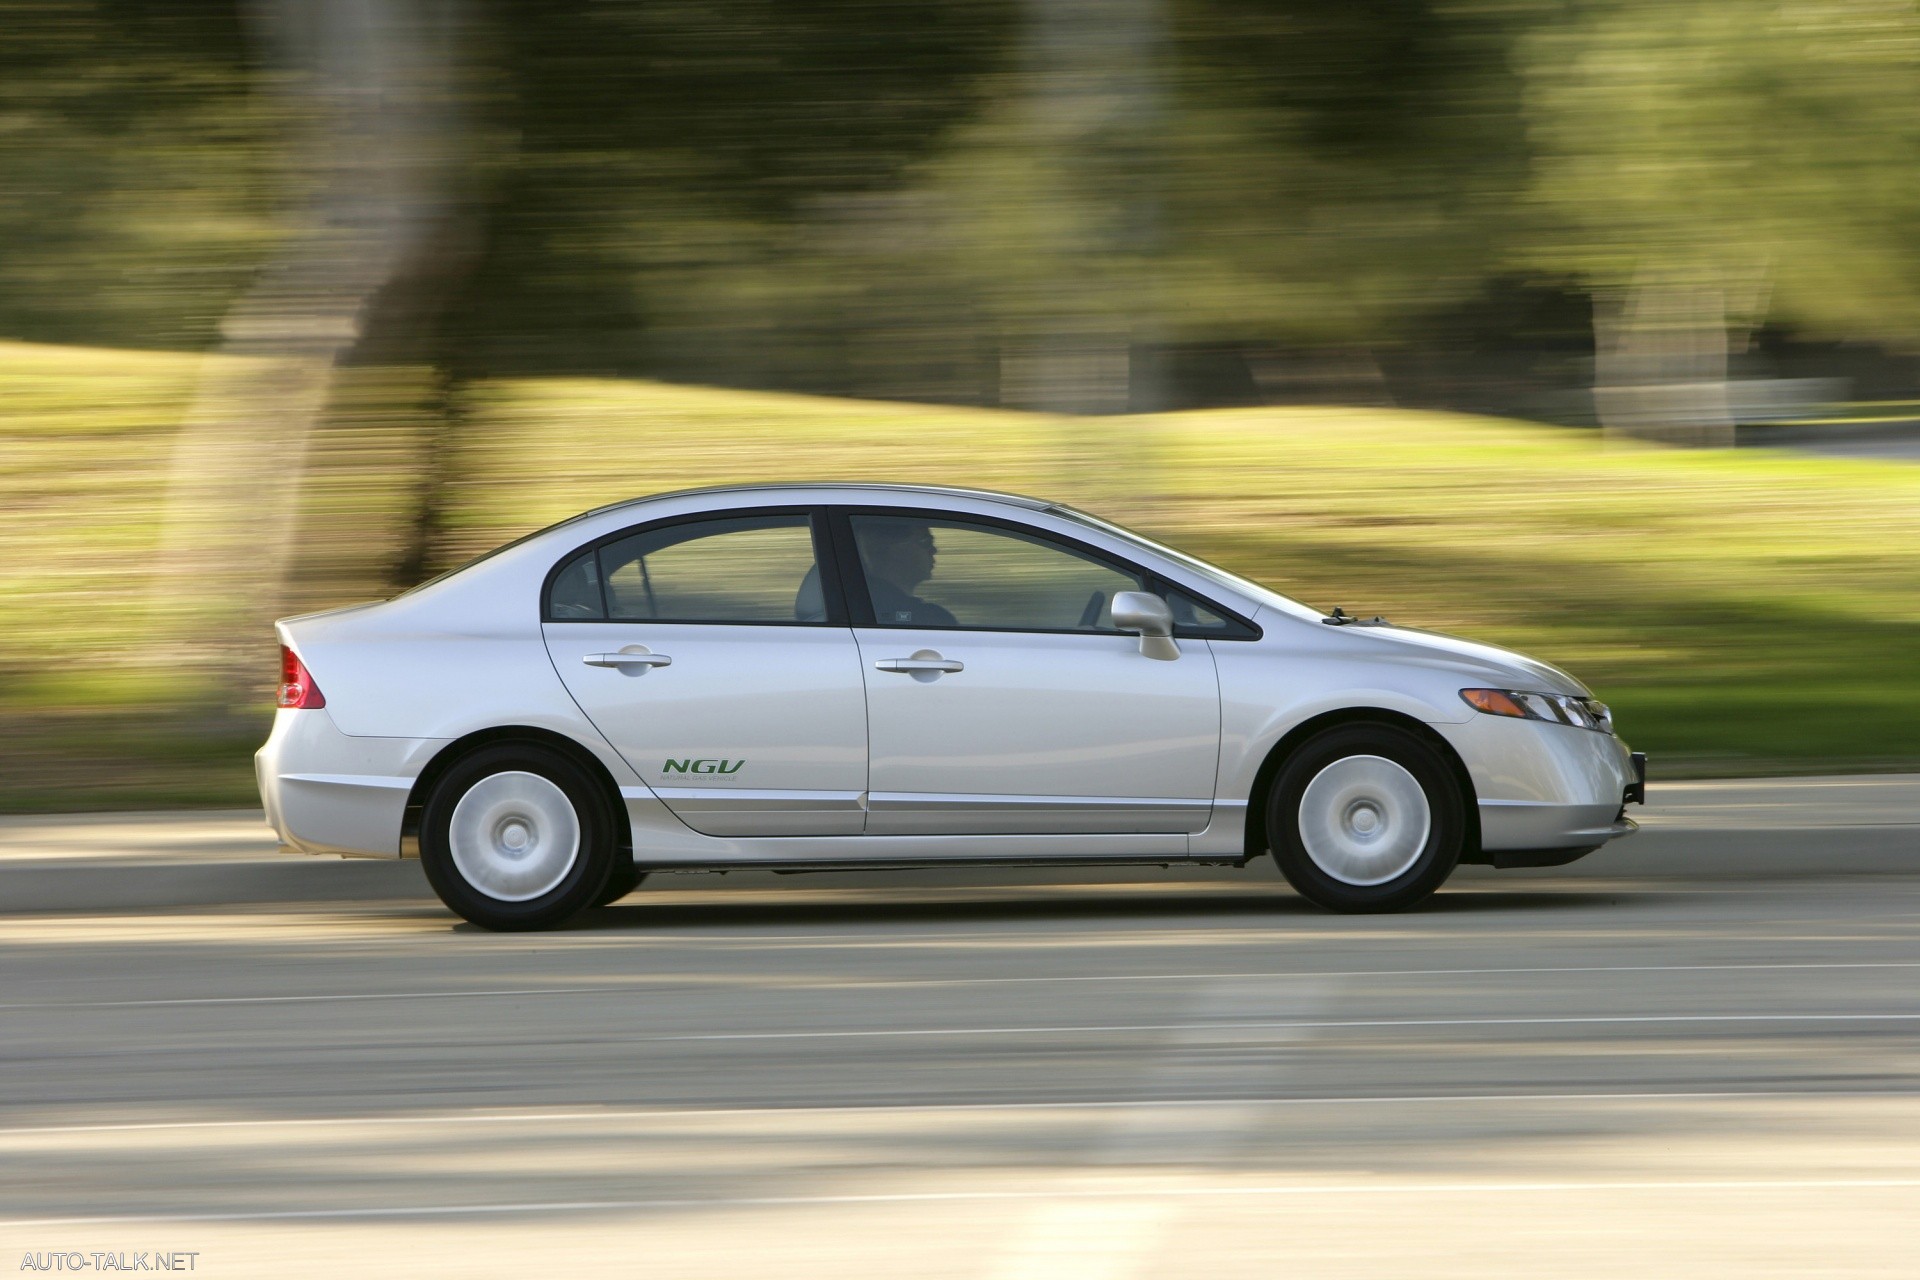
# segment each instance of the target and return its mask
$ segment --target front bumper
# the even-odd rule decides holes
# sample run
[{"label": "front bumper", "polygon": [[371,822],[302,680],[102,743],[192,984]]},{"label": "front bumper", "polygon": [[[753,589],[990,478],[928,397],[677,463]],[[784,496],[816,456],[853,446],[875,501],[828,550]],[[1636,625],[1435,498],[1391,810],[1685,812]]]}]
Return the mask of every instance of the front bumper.
[{"label": "front bumper", "polygon": [[1475,861],[1501,869],[1533,868],[1566,865],[1595,851],[1612,839],[1632,834],[1638,830],[1638,823],[1622,815],[1602,831],[1582,833],[1581,843],[1569,845],[1558,844],[1539,847],[1484,849]]},{"label": "front bumper", "polygon": [[1476,794],[1480,834],[1479,849],[1463,860],[1504,867],[1559,866],[1638,829],[1636,823],[1625,816],[1625,805],[1644,800],[1645,756],[1630,752],[1617,737],[1582,728],[1478,715],[1468,722],[1432,726],[1453,744],[1468,768]]},{"label": "front bumper", "polygon": [[1521,862],[1503,858],[1506,854],[1573,849],[1590,851],[1613,839],[1629,835],[1638,830],[1638,823],[1624,815],[1621,802],[1599,806],[1516,805],[1484,802],[1480,803],[1481,847],[1494,865],[1554,865],[1549,862]]}]

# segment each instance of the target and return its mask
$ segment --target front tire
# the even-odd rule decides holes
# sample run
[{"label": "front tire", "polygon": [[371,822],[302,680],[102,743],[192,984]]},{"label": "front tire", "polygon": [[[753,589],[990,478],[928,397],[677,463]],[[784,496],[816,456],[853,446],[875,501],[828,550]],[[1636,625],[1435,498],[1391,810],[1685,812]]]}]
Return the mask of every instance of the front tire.
[{"label": "front tire", "polygon": [[644,878],[644,874],[632,866],[630,860],[622,864],[616,863],[601,893],[597,895],[591,905],[596,908],[606,906],[623,899],[634,891]]},{"label": "front tire", "polygon": [[424,806],[420,832],[421,862],[431,885],[445,905],[470,922],[492,931],[549,929],[597,901],[613,875],[615,860],[613,815],[600,785],[580,766],[561,752],[540,745],[515,743],[484,748],[457,762],[435,785]]},{"label": "front tire", "polygon": [[1464,802],[1460,786],[1437,749],[1411,733],[1385,724],[1359,724],[1331,729],[1309,740],[1285,762],[1270,793],[1266,823],[1273,856],[1284,877],[1304,898],[1343,914],[1402,910],[1431,896],[1451,874],[1462,851],[1465,829]]}]

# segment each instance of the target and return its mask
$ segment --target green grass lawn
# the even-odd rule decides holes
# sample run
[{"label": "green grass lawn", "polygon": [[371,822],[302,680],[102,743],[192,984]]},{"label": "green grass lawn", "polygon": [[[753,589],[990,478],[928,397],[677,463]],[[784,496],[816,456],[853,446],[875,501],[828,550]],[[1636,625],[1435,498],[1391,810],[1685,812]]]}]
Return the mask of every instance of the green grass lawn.
[{"label": "green grass lawn", "polygon": [[[1138,528],[1308,601],[1510,645],[1572,669],[1614,705],[1625,735],[1672,775],[1920,767],[1920,465],[1816,458],[1767,450],[1703,453],[1606,444],[1590,432],[1444,414],[1374,409],[1279,408],[1079,420],[985,411],[567,378],[493,383],[472,394],[451,497],[457,555],[471,553],[602,501],[691,485],[745,480],[868,478],[983,485],[1063,499]],[[195,357],[0,345],[0,717],[0,808],[246,800],[245,742],[179,742],[140,729],[164,710],[165,682],[139,672],[139,590],[152,549],[169,442],[193,387]],[[365,487],[395,488],[376,456],[321,443],[315,503],[353,509]],[[324,589],[345,599],[372,589],[335,573]]]}]

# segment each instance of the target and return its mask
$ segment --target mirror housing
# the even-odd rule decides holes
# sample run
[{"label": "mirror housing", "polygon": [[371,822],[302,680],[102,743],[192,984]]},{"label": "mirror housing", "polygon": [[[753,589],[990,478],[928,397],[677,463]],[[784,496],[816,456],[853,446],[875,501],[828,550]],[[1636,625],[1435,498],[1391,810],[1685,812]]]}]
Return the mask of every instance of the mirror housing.
[{"label": "mirror housing", "polygon": [[1139,647],[1142,655],[1153,660],[1177,660],[1181,653],[1172,636],[1174,621],[1171,610],[1166,601],[1151,593],[1140,591],[1124,591],[1114,594],[1111,609],[1112,622],[1119,629],[1138,633],[1140,637]]}]

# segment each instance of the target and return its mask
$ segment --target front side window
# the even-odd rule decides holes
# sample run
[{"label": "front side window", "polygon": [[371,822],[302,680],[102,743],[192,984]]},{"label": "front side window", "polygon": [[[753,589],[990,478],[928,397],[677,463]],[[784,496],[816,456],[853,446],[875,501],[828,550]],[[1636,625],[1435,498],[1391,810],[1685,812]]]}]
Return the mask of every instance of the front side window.
[{"label": "front side window", "polygon": [[548,616],[555,619],[731,623],[786,623],[823,621],[825,614],[809,516],[796,513],[727,517],[670,525],[620,538],[577,556],[556,574],[549,592]]},{"label": "front side window", "polygon": [[1113,633],[1111,606],[1116,592],[1144,589],[1140,576],[1043,538],[996,526],[920,516],[855,514],[849,518],[877,626]]}]

